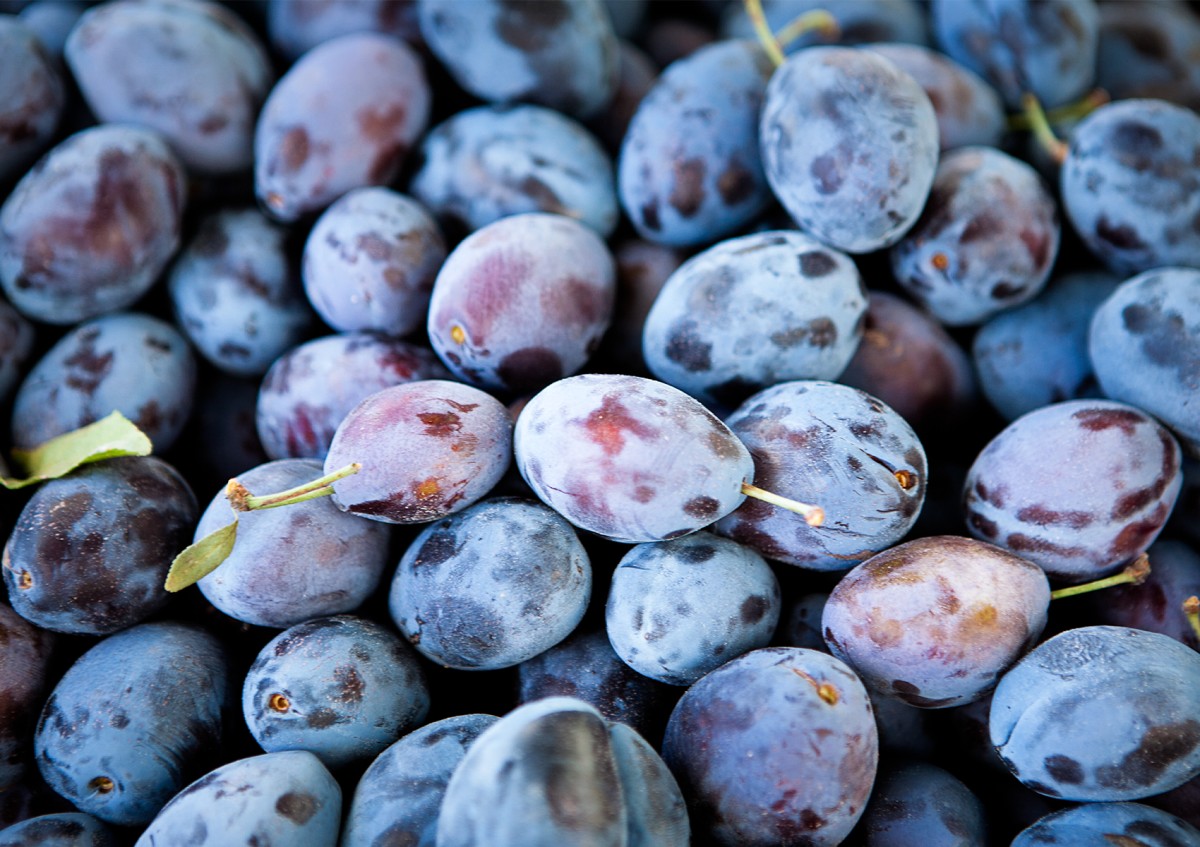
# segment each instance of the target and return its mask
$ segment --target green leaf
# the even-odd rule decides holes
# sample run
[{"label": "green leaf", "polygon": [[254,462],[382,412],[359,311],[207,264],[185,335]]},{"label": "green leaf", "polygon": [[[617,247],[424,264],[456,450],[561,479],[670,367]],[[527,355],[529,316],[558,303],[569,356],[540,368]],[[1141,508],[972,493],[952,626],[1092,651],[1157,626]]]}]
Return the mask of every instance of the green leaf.
[{"label": "green leaf", "polygon": [[167,592],[176,592],[192,585],[214,570],[230,555],[236,539],[237,523],[236,518],[235,521],[213,532],[186,548],[174,559],[167,575],[164,587]]},{"label": "green leaf", "polygon": [[13,450],[13,459],[25,469],[27,474],[25,478],[0,477],[0,484],[9,489],[18,489],[36,483],[64,476],[83,464],[123,456],[145,456],[151,454],[152,446],[149,438],[121,413],[115,411],[101,420],[51,439],[30,450]]}]

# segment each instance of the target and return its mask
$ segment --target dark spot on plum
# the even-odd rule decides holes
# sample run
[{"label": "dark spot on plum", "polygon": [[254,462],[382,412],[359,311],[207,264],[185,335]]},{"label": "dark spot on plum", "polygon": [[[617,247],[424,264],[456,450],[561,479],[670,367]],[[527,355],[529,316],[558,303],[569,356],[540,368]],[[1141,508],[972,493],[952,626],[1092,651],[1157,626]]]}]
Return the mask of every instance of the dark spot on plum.
[{"label": "dark spot on plum", "polygon": [[[546,801],[549,813],[556,824],[567,832],[590,833],[604,831],[621,813],[622,793],[611,755],[608,732],[601,720],[581,712],[563,711],[547,715],[538,722],[538,732],[530,737],[524,762],[531,784],[546,786]],[[584,761],[590,765],[588,784],[582,785],[577,770]]]},{"label": "dark spot on plum", "polygon": [[1079,762],[1069,757],[1062,755],[1051,755],[1044,760],[1044,767],[1048,774],[1057,781],[1069,785],[1077,785],[1082,784],[1084,777],[1083,769]]},{"label": "dark spot on plum", "polygon": [[609,456],[615,455],[623,449],[626,433],[631,434],[644,440],[649,440],[658,436],[658,430],[636,419],[614,394],[608,394],[603,399],[599,408],[593,410],[583,422],[589,440],[601,447],[605,454]]},{"label": "dark spot on plum", "polygon": [[798,258],[800,271],[802,275],[808,278],[817,278],[829,274],[837,268],[837,262],[826,252],[819,250],[811,250],[801,254]]},{"label": "dark spot on plum", "polygon": [[278,153],[282,169],[286,173],[292,173],[300,169],[308,159],[310,152],[310,141],[307,131],[302,127],[297,126],[288,130],[280,140]]},{"label": "dark spot on plum", "polygon": [[[1144,837],[1149,839],[1158,847],[1190,847],[1187,843],[1176,838],[1178,831],[1172,832],[1158,822],[1145,820],[1139,820],[1126,824],[1125,833],[1131,836],[1140,838]],[[1139,847],[1143,843],[1139,841],[1135,847]]]},{"label": "dark spot on plum", "polygon": [[561,0],[499,0],[502,12],[496,23],[496,34],[504,41],[522,52],[528,53],[540,50],[549,43],[552,31],[571,17],[570,6]]},{"label": "dark spot on plum", "polygon": [[1124,559],[1131,558],[1146,548],[1152,539],[1161,529],[1169,512],[1169,505],[1161,502],[1158,507],[1143,520],[1132,523],[1124,527],[1117,535],[1110,547],[1110,554],[1117,559]]},{"label": "dark spot on plum", "polygon": [[1134,121],[1123,121],[1113,129],[1111,137],[1112,150],[1124,165],[1136,171],[1143,171],[1153,167],[1153,157],[1163,148],[1163,139],[1161,133],[1152,126]]},{"label": "dark spot on plum", "polygon": [[712,366],[711,354],[712,344],[702,340],[697,322],[691,319],[678,322],[673,328],[667,340],[665,354],[669,360],[683,367],[690,373],[709,371]]},{"label": "dark spot on plum", "polygon": [[1022,294],[1026,289],[1024,285],[1014,283],[1010,281],[1001,281],[992,287],[989,294],[992,299],[999,300],[1005,300]]},{"label": "dark spot on plum", "polygon": [[716,548],[710,545],[702,544],[704,545],[691,545],[683,547],[678,550],[678,555],[685,561],[692,564],[700,564],[713,558],[716,554]]},{"label": "dark spot on plum", "polygon": [[740,607],[739,612],[741,621],[747,625],[751,625],[761,621],[766,614],[770,605],[767,598],[760,596],[752,596],[744,600]]},{"label": "dark spot on plum", "polygon": [[461,431],[462,425],[459,415],[452,413],[443,413],[427,412],[425,413],[418,413],[417,417],[425,425],[424,434],[443,439]]},{"label": "dark spot on plum", "polygon": [[128,716],[123,712],[117,712],[112,715],[110,719],[110,725],[116,729],[125,729],[130,723]]},{"label": "dark spot on plum", "polygon": [[1095,517],[1084,511],[1055,511],[1040,505],[1021,508],[1016,515],[1018,521],[1041,526],[1065,526],[1075,529],[1082,529],[1092,524]]},{"label": "dark spot on plum", "polygon": [[534,176],[530,175],[522,179],[518,186],[519,190],[534,200],[537,207],[543,211],[562,214],[569,211],[558,196],[546,183]]},{"label": "dark spot on plum", "polygon": [[563,367],[560,357],[554,351],[544,347],[527,347],[513,352],[504,357],[497,366],[497,374],[509,389],[517,391],[538,389],[563,377]]},{"label": "dark spot on plum", "polygon": [[1113,428],[1119,428],[1125,436],[1132,436],[1138,426],[1146,422],[1145,416],[1141,413],[1133,410],[1106,408],[1097,408],[1093,409],[1082,409],[1072,414],[1072,418],[1078,421],[1081,428],[1088,431],[1097,432]]},{"label": "dark spot on plum", "polygon": [[689,218],[696,214],[703,204],[705,197],[704,179],[706,172],[704,160],[699,158],[692,158],[674,162],[674,183],[668,202],[685,218]]},{"label": "dark spot on plum", "polygon": [[756,181],[753,174],[735,159],[729,162],[725,169],[717,179],[717,188],[719,193],[727,206],[734,206],[752,196],[754,192]]},{"label": "dark spot on plum", "polygon": [[1170,765],[1192,753],[1200,743],[1200,721],[1189,719],[1177,723],[1151,727],[1143,734],[1139,747],[1124,756],[1120,764],[1103,766],[1096,771],[1097,782],[1104,787],[1127,789],[1142,786],[1147,787],[1152,785]]},{"label": "dark spot on plum", "polygon": [[810,167],[810,172],[818,192],[824,195],[831,195],[838,192],[844,181],[844,176],[837,158],[828,154],[815,158]]},{"label": "dark spot on plum", "polygon": [[661,222],[658,210],[657,201],[651,201],[641,206],[641,212],[643,225],[648,229],[657,232],[661,230]]},{"label": "dark spot on plum", "polygon": [[1095,228],[1095,235],[1102,241],[1118,249],[1125,250],[1133,250],[1144,249],[1147,245],[1142,241],[1134,228],[1126,224],[1115,224],[1109,220],[1107,216],[1102,213],[1097,222]]},{"label": "dark spot on plum", "polygon": [[837,327],[831,319],[824,317],[812,319],[808,326],[808,332],[809,342],[811,346],[822,349],[827,348],[835,344],[838,338]]},{"label": "dark spot on plum", "polygon": [[707,496],[699,496],[689,499],[683,506],[683,511],[687,514],[698,519],[707,520],[714,520],[720,508],[720,502],[714,498]]},{"label": "dark spot on plum", "polygon": [[320,707],[307,714],[305,722],[309,728],[316,729],[324,729],[334,725],[340,722],[338,714],[332,709],[327,707]]},{"label": "dark spot on plum", "polygon": [[1031,261],[1036,269],[1043,269],[1050,260],[1050,251],[1051,239],[1048,233],[1023,228],[1018,236],[1030,255]]},{"label": "dark spot on plum", "polygon": [[972,218],[962,232],[959,238],[960,244],[967,244],[997,235],[1003,229],[1003,223],[991,214],[983,213]]},{"label": "dark spot on plum", "polygon": [[334,682],[340,689],[338,700],[344,702],[361,702],[366,685],[364,680],[353,666],[340,666],[333,669]]},{"label": "dark spot on plum", "polygon": [[693,532],[695,528],[684,528],[668,532],[663,537],[664,540],[671,540],[685,536]]},{"label": "dark spot on plum", "polygon": [[1030,552],[1053,554],[1065,557],[1076,557],[1086,555],[1088,551],[1081,547],[1073,547],[1056,543],[1045,539],[1037,538],[1021,533],[1012,533],[1007,536],[1004,546],[1017,553]]},{"label": "dark spot on plum", "polygon": [[309,794],[300,792],[287,792],[278,798],[275,805],[276,811],[281,815],[301,826],[307,823],[316,813],[320,805],[315,797]]}]

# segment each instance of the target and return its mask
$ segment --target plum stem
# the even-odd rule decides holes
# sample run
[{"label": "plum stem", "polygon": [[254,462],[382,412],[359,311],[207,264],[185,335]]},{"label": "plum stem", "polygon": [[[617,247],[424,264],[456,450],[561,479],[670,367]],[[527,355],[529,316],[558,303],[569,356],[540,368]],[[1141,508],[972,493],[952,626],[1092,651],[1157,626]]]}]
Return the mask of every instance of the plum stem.
[{"label": "plum stem", "polygon": [[757,37],[768,57],[776,67],[783,65],[785,60],[781,47],[775,36],[771,31],[762,8],[761,0],[744,0],[745,9],[753,25]]},{"label": "plum stem", "polygon": [[797,668],[792,668],[793,673],[812,685],[820,699],[830,705],[837,705],[840,698],[837,688],[831,684],[826,682],[819,682],[809,674]]},{"label": "plum stem", "polygon": [[818,31],[831,41],[840,36],[840,27],[830,12],[819,9],[800,14],[783,27],[778,33],[772,33],[763,11],[761,0],[744,0],[744,7],[753,25],[757,37],[768,57],[777,68],[786,62],[782,48],[809,32]]},{"label": "plum stem", "polygon": [[821,507],[804,503],[770,492],[744,481],[741,486],[741,491],[745,495],[801,515],[809,526],[817,527],[824,523],[825,513]]},{"label": "plum stem", "polygon": [[356,462],[306,483],[283,491],[265,495],[254,495],[236,478],[229,480],[226,489],[226,496],[235,512],[253,511],[290,505],[330,495],[334,492],[333,483],[358,472],[361,468],[361,464]]},{"label": "plum stem", "polygon": [[[1049,110],[1045,112],[1047,122],[1052,126],[1058,124],[1082,119],[1101,106],[1111,102],[1111,97],[1107,91],[1101,88],[1095,88],[1080,100]],[[1033,128],[1030,116],[1026,113],[1018,113],[1008,116],[1008,128],[1013,131],[1027,131]]]},{"label": "plum stem", "polygon": [[1149,557],[1144,553],[1139,556],[1121,572],[1109,577],[1082,584],[1059,589],[1051,593],[1051,599],[1055,600],[1126,584],[1141,585],[1151,572]]},{"label": "plum stem", "polygon": [[1192,595],[1183,602],[1182,607],[1189,624],[1196,635],[1197,639],[1200,639],[1200,596]]},{"label": "plum stem", "polygon": [[1022,99],[1023,111],[1029,123],[1030,128],[1038,142],[1055,162],[1060,165],[1065,161],[1069,150],[1069,145],[1056,136],[1036,95],[1027,92]]}]

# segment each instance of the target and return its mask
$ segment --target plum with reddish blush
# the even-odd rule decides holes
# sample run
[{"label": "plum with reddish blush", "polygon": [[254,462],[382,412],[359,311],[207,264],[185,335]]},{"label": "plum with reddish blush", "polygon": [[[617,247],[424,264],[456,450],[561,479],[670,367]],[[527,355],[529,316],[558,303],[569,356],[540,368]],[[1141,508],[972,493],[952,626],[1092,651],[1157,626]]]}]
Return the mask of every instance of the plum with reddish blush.
[{"label": "plum with reddish blush", "polygon": [[366,398],[347,415],[335,433],[323,466],[327,474],[357,462],[362,466],[359,472],[333,483],[333,502],[343,511],[390,523],[423,523],[458,512],[485,496],[504,474],[512,455],[512,422],[506,408],[492,396],[470,386],[443,380],[425,380],[386,388]]},{"label": "plum with reddish blush", "polygon": [[870,558],[844,576],[831,593],[821,618],[825,638],[833,654],[849,664],[870,689],[922,708],[940,708],[961,705],[986,696],[998,678],[1036,642],[1046,624],[1050,593],[1047,577],[1035,564],[997,547],[971,538],[937,536],[904,543]]},{"label": "plum with reddish blush", "polygon": [[1043,407],[1014,420],[982,450],[968,472],[963,491],[964,510],[970,534],[998,545],[1039,564],[1052,578],[1076,583],[1112,573],[1147,549],[1160,533],[1183,485],[1179,442],[1158,421],[1133,406],[1106,400],[1074,400]]},{"label": "plum with reddish blush", "polygon": [[519,415],[514,434],[514,450],[519,471],[540,499],[579,527],[620,542],[637,543],[680,537],[700,529],[735,508],[743,500],[742,483],[753,480],[754,464],[749,452],[727,427],[692,397],[664,383],[633,376],[589,374],[558,380],[533,397]]}]

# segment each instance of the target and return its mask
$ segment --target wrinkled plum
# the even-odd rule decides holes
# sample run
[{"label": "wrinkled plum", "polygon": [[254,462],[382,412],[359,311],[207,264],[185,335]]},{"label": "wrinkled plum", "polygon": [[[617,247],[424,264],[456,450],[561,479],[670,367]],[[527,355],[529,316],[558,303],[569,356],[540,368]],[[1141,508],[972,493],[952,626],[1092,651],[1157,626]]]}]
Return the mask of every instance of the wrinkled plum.
[{"label": "wrinkled plum", "polygon": [[615,266],[605,243],[586,225],[561,215],[529,213],[502,218],[470,235],[453,250],[437,275],[429,308],[428,331],[433,349],[457,377],[486,389],[518,393],[535,391],[555,380],[576,373],[594,352],[611,320],[615,291]]},{"label": "wrinkled plum", "polygon": [[186,189],[184,170],[161,137],[151,131],[125,125],[102,125],[78,132],[56,146],[19,182],[0,208],[0,284],[14,306],[27,317],[62,326],[129,306],[150,288],[178,247]]},{"label": "wrinkled plum", "polygon": [[27,22],[4,14],[0,19],[0,55],[4,57],[0,78],[0,183],[19,175],[51,141],[60,119],[65,101],[64,87],[61,74]]},{"label": "wrinkled plum", "polygon": [[514,498],[492,498],[425,528],[404,553],[392,582],[388,601],[391,614],[398,628],[422,654],[442,666],[468,670],[492,670],[516,665],[549,649],[571,633],[582,618],[591,595],[592,575],[589,557],[568,522],[540,503]]},{"label": "wrinkled plum", "polygon": [[286,223],[320,210],[352,188],[387,184],[396,176],[407,153],[425,129],[430,109],[430,90],[419,56],[401,40],[375,33],[348,34],[320,44],[302,56],[276,84],[259,114],[254,143],[255,187],[257,197],[271,215]]},{"label": "wrinkled plum", "polygon": [[308,0],[278,0],[267,4],[267,32],[272,46],[287,59],[294,60],[317,45],[340,36],[360,32],[378,32],[401,38],[416,46],[421,41],[415,0],[339,0],[335,2],[312,2]]},{"label": "wrinkled plum", "polygon": [[64,812],[38,816],[21,822],[0,831],[0,847],[118,847],[116,837],[108,827],[93,816],[76,812]]},{"label": "wrinkled plum", "polygon": [[618,215],[612,163],[595,138],[580,124],[547,108],[530,105],[501,105],[462,110],[432,130],[421,143],[422,164],[410,183],[410,191],[438,217],[459,223],[471,232],[509,215],[533,212],[559,213],[588,225],[602,237],[608,237],[616,226]]},{"label": "wrinkled plum", "polygon": [[165,605],[169,597],[162,585],[173,559],[189,542],[198,511],[195,497],[185,479],[172,467],[156,457],[126,457],[85,466],[64,477],[45,483],[33,494],[18,519],[3,551],[3,575],[14,610],[42,628],[60,632],[94,635],[108,634],[142,621]]},{"label": "wrinkled plum", "polygon": [[864,253],[893,245],[916,223],[933,183],[939,150],[937,118],[929,98],[914,79],[881,55],[863,49],[836,47],[812,47],[793,54],[771,77],[760,119],[760,146],[767,179],[777,198],[803,230],[829,246],[851,253]]},{"label": "wrinkled plum", "polygon": [[664,758],[681,784],[697,835],[721,846],[760,847],[789,844],[833,847],[843,841],[863,813],[877,771],[878,736],[866,690],[846,665],[827,654],[801,648],[777,647],[752,651],[726,664],[697,681],[684,694],[672,714],[663,747]]},{"label": "wrinkled plum", "polygon": [[462,510],[484,497],[506,472],[512,456],[512,421],[505,407],[492,396],[469,386],[442,380],[426,380],[388,387],[369,396],[348,413],[336,430],[324,463],[326,474],[356,462],[362,465],[360,472],[333,483],[333,501],[342,511],[390,523],[418,523],[435,520]]},{"label": "wrinkled plum", "polygon": [[248,25],[223,5],[205,0],[173,0],[167,4],[141,0],[113,0],[86,11],[66,41],[64,56],[89,107],[101,122],[143,125],[162,134],[186,166],[202,173],[217,174],[249,170],[253,160],[252,141],[256,116],[275,78],[268,54]]},{"label": "wrinkled plum", "polygon": [[410,847],[435,847],[439,811],[448,781],[470,746],[481,733],[500,719],[490,715],[470,714],[449,718],[429,724],[404,736],[379,754],[362,776],[353,795],[339,843],[340,847],[380,847],[385,844],[406,845]]},{"label": "wrinkled plum", "polygon": [[310,619],[280,633],[261,650],[245,677],[242,695],[243,714],[250,732],[266,752],[309,750],[331,769],[373,758],[424,720],[430,706],[430,694],[414,651],[393,631],[364,618],[342,615]]},{"label": "wrinkled plum", "polygon": [[833,589],[821,618],[825,638],[833,654],[851,666],[870,689],[919,707],[938,708],[961,705],[986,696],[998,678],[1035,643],[1046,625],[1050,591],[1046,575],[1035,564],[990,544],[967,538],[940,536],[907,542],[873,556],[848,573]]},{"label": "wrinkled plum", "polygon": [[201,834],[201,843],[269,845],[273,847],[336,847],[342,802],[340,786],[316,756],[306,751],[284,751],[241,759],[225,764],[194,782],[176,795],[140,836],[134,847],[165,847],[184,844]]},{"label": "wrinkled plum", "polygon": [[322,337],[299,345],[277,359],[263,379],[257,402],[256,428],[264,450],[272,459],[295,458],[324,458],[337,428],[348,413],[360,402],[375,392],[394,385],[426,379],[447,379],[450,375],[432,351],[426,347],[372,333],[345,333]]},{"label": "wrinkled plum", "polygon": [[638,844],[682,847],[690,843],[688,814],[674,777],[652,747],[624,724],[607,722],[594,708],[574,698],[554,697],[520,706],[484,731],[472,744],[447,785],[437,827],[437,847],[557,847],[564,844]]},{"label": "wrinkled plum", "polygon": [[588,374],[557,381],[533,397],[519,416],[513,437],[518,470],[540,499],[576,526],[615,540],[631,543],[666,540],[699,530],[736,508],[743,501],[742,482],[753,481],[754,461],[735,435],[696,400],[664,383],[632,376]]},{"label": "wrinkled plum", "polygon": [[1041,845],[1058,845],[1062,847],[1085,847],[1092,844],[1126,844],[1141,847],[1186,847],[1200,843],[1200,831],[1177,817],[1139,803],[1121,802],[1117,803],[1093,803],[1062,810],[1043,817],[1020,833],[1012,842],[1011,847],[1037,847]]},{"label": "wrinkled plum", "polygon": [[319,218],[306,240],[302,267],[304,287],[310,301],[328,325],[339,331],[374,331],[397,337],[408,335],[423,325],[435,276],[446,256],[446,246],[439,228],[426,209],[409,198],[384,187],[366,187],[350,191],[332,204]]},{"label": "wrinkled plum", "polygon": [[918,844],[928,847],[970,847],[987,843],[987,830],[983,803],[967,786],[943,769],[926,763],[915,762],[881,772],[864,815],[865,847],[911,847]]},{"label": "wrinkled plum", "polygon": [[968,529],[976,538],[1001,546],[1040,565],[1052,578],[1078,582],[1113,572],[1145,550],[1156,539],[1172,509],[1181,487],[1181,450],[1167,430],[1147,414],[1129,405],[1103,400],[1075,400],[1043,407],[1014,420],[979,453],[968,472],[962,494]]},{"label": "wrinkled plum", "polygon": [[769,559],[816,570],[842,571],[901,540],[921,513],[927,482],[926,456],[920,441],[905,420],[877,399],[849,386],[817,381],[795,381],[780,384],[751,396],[725,421],[754,457],[756,485],[774,493],[822,506],[826,522],[814,527],[798,516],[751,498],[716,523],[717,532],[750,547]]},{"label": "wrinkled plum", "polygon": [[852,259],[799,232],[768,231],[723,241],[685,262],[665,283],[646,318],[643,339],[645,361],[655,376],[706,403],[733,407],[755,392],[784,381],[806,379],[835,380],[844,370],[861,341],[867,293]]},{"label": "wrinkled plum", "polygon": [[47,632],[32,625],[7,606],[0,606],[0,642],[4,648],[0,653],[0,791],[12,788],[20,783],[32,758],[29,742],[30,732],[44,699],[44,690],[48,681],[48,664],[55,638]]},{"label": "wrinkled plum", "polygon": [[[213,606],[236,620],[260,626],[287,628],[317,617],[354,611],[378,588],[388,561],[389,528],[377,522],[360,520],[337,509],[332,503],[322,498],[278,509],[251,511],[238,515],[237,544],[218,569],[198,580],[199,589]],[[256,494],[290,489],[321,475],[321,464],[316,460],[286,459],[257,466],[239,476],[239,481]],[[213,499],[197,524],[194,537],[197,541],[233,521],[236,517],[223,491]]]},{"label": "wrinkled plum", "polygon": [[127,826],[147,824],[219,746],[228,679],[224,651],[213,636],[194,626],[171,622],[141,624],[100,641],[74,663],[58,683],[44,706],[34,739],[37,762],[46,783],[81,810],[109,823]]},{"label": "wrinkled plum", "polygon": [[1200,774],[1200,654],[1168,636],[1124,627],[1090,626],[1067,630],[1036,647],[1000,680],[994,693],[989,721],[991,741],[1012,773],[1029,788],[1048,796],[1077,801],[1114,801],[1135,800],[1168,791]]},{"label": "wrinkled plum", "polygon": [[192,410],[196,371],[194,356],[186,340],[173,325],[141,313],[116,313],[95,318],[73,327],[35,364],[17,391],[13,404],[12,444],[25,449],[99,420],[115,410],[122,413],[150,438],[157,453],[170,448],[180,434]]},{"label": "wrinkled plum", "polygon": [[676,540],[638,545],[625,554],[614,572],[606,606],[606,630],[614,650],[630,667],[651,678],[669,684],[686,686],[733,658],[769,644],[779,619],[782,604],[778,581],[766,561],[751,549],[703,531]]},{"label": "wrinkled plum", "polygon": [[186,245],[169,273],[168,283],[177,323],[199,352],[216,367],[236,376],[261,376],[279,356],[306,339],[315,322],[287,253],[286,230],[273,224],[255,209],[221,211],[202,220],[196,236]]}]

